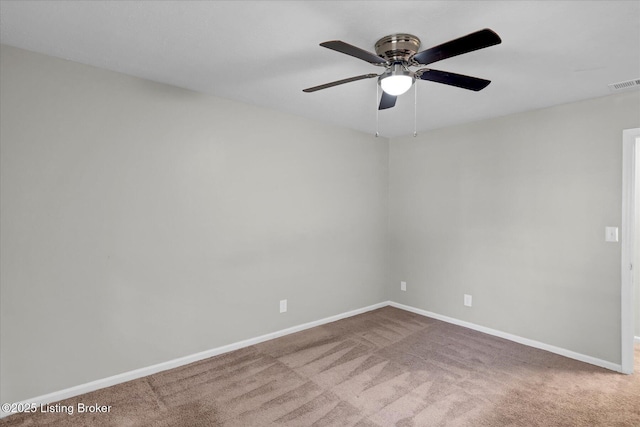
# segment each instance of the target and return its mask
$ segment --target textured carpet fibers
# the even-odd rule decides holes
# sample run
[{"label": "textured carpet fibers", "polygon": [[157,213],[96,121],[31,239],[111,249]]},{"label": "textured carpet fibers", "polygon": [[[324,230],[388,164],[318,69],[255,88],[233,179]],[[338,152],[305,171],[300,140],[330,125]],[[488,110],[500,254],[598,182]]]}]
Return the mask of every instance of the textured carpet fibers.
[{"label": "textured carpet fibers", "polygon": [[640,349],[636,348],[636,375],[623,375],[546,352],[390,307],[380,309],[136,380],[62,401],[60,405],[77,408],[78,403],[112,405],[109,413],[54,413],[16,414],[0,421],[1,426],[271,426],[635,426],[640,426]]}]

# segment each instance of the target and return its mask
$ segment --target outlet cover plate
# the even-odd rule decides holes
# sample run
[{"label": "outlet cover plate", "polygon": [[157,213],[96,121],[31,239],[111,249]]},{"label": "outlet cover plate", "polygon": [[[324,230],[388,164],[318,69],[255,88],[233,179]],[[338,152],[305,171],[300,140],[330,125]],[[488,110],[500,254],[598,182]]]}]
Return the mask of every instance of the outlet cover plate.
[{"label": "outlet cover plate", "polygon": [[464,305],[470,307],[472,306],[472,296],[468,294],[464,294]]}]

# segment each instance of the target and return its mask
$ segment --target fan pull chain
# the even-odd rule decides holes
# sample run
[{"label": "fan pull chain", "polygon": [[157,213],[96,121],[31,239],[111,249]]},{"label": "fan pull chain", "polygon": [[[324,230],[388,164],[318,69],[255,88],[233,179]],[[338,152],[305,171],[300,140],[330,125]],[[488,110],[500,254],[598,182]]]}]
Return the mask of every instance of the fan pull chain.
[{"label": "fan pull chain", "polygon": [[417,137],[417,83],[416,85],[414,81],[414,132],[412,136]]},{"label": "fan pull chain", "polygon": [[375,102],[376,114],[376,128],[375,137],[379,137],[379,116],[378,118],[379,111],[378,106],[379,90],[379,86],[380,85],[376,84],[376,98]]}]

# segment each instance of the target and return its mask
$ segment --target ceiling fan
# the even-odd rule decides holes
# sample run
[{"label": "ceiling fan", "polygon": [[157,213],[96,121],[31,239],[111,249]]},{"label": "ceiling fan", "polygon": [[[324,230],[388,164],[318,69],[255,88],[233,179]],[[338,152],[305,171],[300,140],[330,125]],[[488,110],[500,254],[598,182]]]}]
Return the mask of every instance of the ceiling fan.
[{"label": "ceiling fan", "polygon": [[416,79],[436,82],[475,91],[481,90],[490,84],[489,80],[443,71],[426,68],[411,71],[410,67],[422,66],[452,57],[501,43],[500,37],[493,31],[489,29],[483,29],[467,35],[419,52],[420,40],[416,36],[409,34],[394,34],[386,36],[377,41],[375,45],[376,54],[338,40],[323,42],[321,46],[352,56],[378,66],[384,67],[385,71],[381,74],[370,73],[312,87],[302,90],[308,93],[351,82],[378,77],[378,82],[383,90],[378,110],[394,107],[398,96],[410,89]]}]

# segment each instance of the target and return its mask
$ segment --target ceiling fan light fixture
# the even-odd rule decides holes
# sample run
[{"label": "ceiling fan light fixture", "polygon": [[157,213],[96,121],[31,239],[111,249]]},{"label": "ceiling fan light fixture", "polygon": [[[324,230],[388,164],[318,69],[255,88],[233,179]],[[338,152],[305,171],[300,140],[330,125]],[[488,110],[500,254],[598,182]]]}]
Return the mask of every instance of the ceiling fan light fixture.
[{"label": "ceiling fan light fixture", "polygon": [[411,87],[413,83],[413,79],[409,76],[403,75],[391,75],[381,80],[380,85],[383,90],[390,95],[397,96],[402,94],[408,91]]},{"label": "ceiling fan light fixture", "polygon": [[401,64],[394,64],[389,70],[380,76],[379,83],[383,91],[392,96],[398,96],[408,91],[414,83],[415,79],[414,74],[404,68],[403,68]]},{"label": "ceiling fan light fixture", "polygon": [[391,34],[380,39],[375,45],[375,54],[339,40],[333,40],[321,43],[320,46],[351,56],[377,66],[381,66],[385,68],[384,72],[379,75],[372,73],[352,77],[304,89],[303,92],[308,93],[348,83],[366,79],[378,78],[378,85],[384,90],[377,110],[384,110],[395,106],[397,97],[408,91],[417,79],[453,86],[467,90],[478,91],[489,85],[492,81],[475,77],[427,68],[411,71],[410,67],[426,66],[433,63],[460,55],[489,47],[501,43],[501,38],[491,29],[485,28],[480,30],[427,49],[420,51],[421,42],[418,37],[410,34],[402,33]]}]

